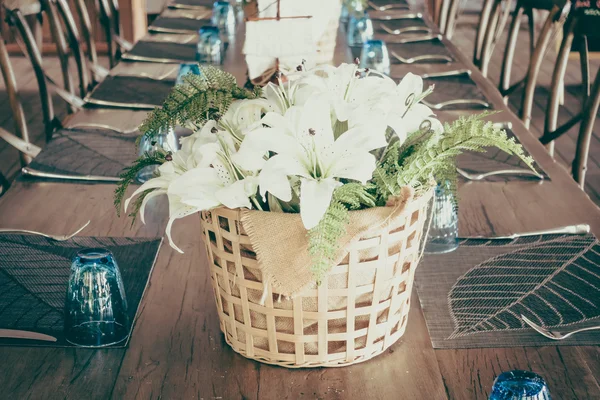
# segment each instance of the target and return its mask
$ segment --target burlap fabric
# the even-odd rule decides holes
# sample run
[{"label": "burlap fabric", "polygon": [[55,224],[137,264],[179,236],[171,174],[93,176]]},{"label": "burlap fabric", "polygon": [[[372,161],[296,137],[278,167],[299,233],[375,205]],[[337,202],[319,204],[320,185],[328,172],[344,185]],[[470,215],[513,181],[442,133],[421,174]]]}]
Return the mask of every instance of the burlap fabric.
[{"label": "burlap fabric", "polygon": [[403,334],[406,325],[414,272],[420,256],[420,245],[430,193],[415,200],[411,189],[405,188],[394,205],[351,212],[347,233],[340,241],[340,250],[336,256],[334,265],[320,286],[315,285],[310,269],[312,261],[308,251],[308,240],[299,215],[242,210],[219,209],[202,213],[203,236],[207,248],[213,286],[222,329],[229,344],[242,355],[261,361],[289,367],[328,366],[348,364],[366,360],[386,349]]}]

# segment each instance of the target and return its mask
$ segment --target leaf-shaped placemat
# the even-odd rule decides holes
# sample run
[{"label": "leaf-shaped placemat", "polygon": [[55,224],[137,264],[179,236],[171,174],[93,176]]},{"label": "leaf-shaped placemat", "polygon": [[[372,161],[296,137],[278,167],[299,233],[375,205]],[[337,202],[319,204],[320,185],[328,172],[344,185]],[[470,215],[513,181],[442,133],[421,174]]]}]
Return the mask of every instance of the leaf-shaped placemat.
[{"label": "leaf-shaped placemat", "polygon": [[[510,155],[496,148],[487,148],[487,152],[467,152],[458,156],[457,161],[458,167],[472,174],[479,174],[501,170],[514,169],[529,169],[525,163],[517,156]],[[528,175],[513,174],[511,175],[495,175],[485,178],[486,181],[500,181],[523,180],[539,180],[535,177]],[[544,180],[551,180],[546,173],[538,164],[535,164],[536,169],[544,178]],[[514,138],[518,143],[519,141],[510,129],[506,129],[508,136]]]},{"label": "leaf-shaped placemat", "polygon": [[[161,242],[161,238],[128,238],[76,237],[66,242],[58,242],[39,236],[15,234],[0,234],[0,312],[0,329],[14,329],[35,332],[57,337],[57,342],[42,342],[27,340],[0,338],[0,345],[69,347],[73,346],[64,340],[63,327],[63,311],[71,264],[71,259],[80,249],[98,247],[109,249],[114,255],[122,275],[128,304],[130,320],[134,321]],[[127,340],[113,347],[123,347],[127,345]]]},{"label": "leaf-shaped placemat", "polygon": [[107,76],[104,80],[95,87],[85,98],[88,107],[98,105],[104,107],[108,107],[152,109],[157,106],[161,106],[175,84],[174,80],[159,80],[145,77],[127,76]]},{"label": "leaf-shaped placemat", "polygon": [[153,21],[149,28],[149,32],[160,32],[183,33],[196,33],[204,26],[211,25],[210,19],[199,19],[179,17],[159,17]]},{"label": "leaf-shaped placemat", "polygon": [[434,348],[505,347],[557,344],[566,345],[600,344],[600,333],[595,332],[583,333],[559,342],[551,341],[529,328],[520,318],[521,313],[538,324],[548,327],[584,326],[600,324],[600,244],[593,235],[549,235],[509,240],[462,240],[459,249],[451,253],[440,255],[426,255],[417,271],[416,285]]}]

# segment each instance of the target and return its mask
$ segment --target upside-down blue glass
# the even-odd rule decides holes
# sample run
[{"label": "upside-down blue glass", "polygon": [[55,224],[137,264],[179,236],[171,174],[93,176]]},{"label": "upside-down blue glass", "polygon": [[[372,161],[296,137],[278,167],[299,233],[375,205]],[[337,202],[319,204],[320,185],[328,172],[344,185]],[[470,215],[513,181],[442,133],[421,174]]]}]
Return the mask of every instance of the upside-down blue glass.
[{"label": "upside-down blue glass", "polygon": [[425,248],[425,253],[436,254],[446,253],[458,249],[458,215],[453,193],[448,189],[446,184],[438,184],[435,191],[431,213],[431,220],[429,223],[429,232]]},{"label": "upside-down blue glass", "polygon": [[[140,142],[139,149],[139,156],[143,156],[147,153],[151,154],[160,149],[169,152],[174,153],[179,149],[177,137],[172,128],[166,130],[162,130],[152,138],[150,138],[143,136]],[[144,168],[137,174],[136,178],[139,183],[143,183],[152,178],[157,170],[159,165],[152,165]]]},{"label": "upside-down blue glass", "polygon": [[178,74],[176,80],[176,84],[182,84],[184,83],[183,79],[186,75],[191,74],[196,75],[200,75],[199,65],[196,63],[181,63],[179,69]]},{"label": "upside-down blue glass", "polygon": [[500,374],[495,380],[489,400],[551,400],[550,394],[546,383],[542,377],[532,371],[515,370]]},{"label": "upside-down blue glass", "polygon": [[360,60],[360,67],[375,70],[384,74],[389,75],[390,71],[390,60],[388,50],[386,44],[381,40],[368,40],[363,45]]},{"label": "upside-down blue glass", "polygon": [[204,26],[199,31],[199,38],[197,46],[196,57],[197,61],[202,63],[217,64],[221,64],[223,59],[224,47],[223,40],[221,39],[219,27],[214,26]]},{"label": "upside-down blue glass", "polygon": [[352,0],[348,1],[343,1],[340,19],[342,23],[346,24],[349,22],[350,16],[355,15],[360,15],[364,12],[364,8],[361,0]]},{"label": "upside-down blue glass", "polygon": [[373,25],[371,20],[367,12],[363,12],[365,13],[360,16],[351,15],[347,33],[347,41],[349,46],[361,46],[367,41],[372,39],[374,34]]},{"label": "upside-down blue glass", "polygon": [[88,347],[102,347],[118,343],[126,339],[128,335],[130,324],[125,293],[122,279],[119,269],[112,253],[105,249],[98,248],[79,251],[73,259],[65,305],[65,321],[64,330],[66,340],[72,344]]},{"label": "upside-down blue glass", "polygon": [[220,29],[222,33],[229,35],[233,34],[235,30],[235,22],[236,24],[234,7],[227,1],[216,1],[213,5],[211,21],[212,24]]}]

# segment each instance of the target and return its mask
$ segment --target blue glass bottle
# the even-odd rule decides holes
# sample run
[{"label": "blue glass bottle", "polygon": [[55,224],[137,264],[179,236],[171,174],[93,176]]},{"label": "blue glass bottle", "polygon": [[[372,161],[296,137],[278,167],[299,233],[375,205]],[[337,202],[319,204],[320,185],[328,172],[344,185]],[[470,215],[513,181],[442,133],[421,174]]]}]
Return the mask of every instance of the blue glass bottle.
[{"label": "blue glass bottle", "polygon": [[367,41],[373,39],[374,31],[372,22],[367,12],[365,12],[360,16],[351,15],[347,33],[347,41],[349,46],[361,46]]},{"label": "blue glass bottle", "polygon": [[211,21],[211,24],[219,28],[221,32],[227,35],[233,35],[235,32],[235,22],[236,24],[234,8],[228,1],[216,1],[213,5]]},{"label": "blue glass bottle", "polygon": [[431,254],[438,254],[450,252],[456,250],[459,244],[458,239],[458,215],[453,193],[448,188],[445,183],[436,186],[431,213],[431,220],[429,223],[429,232],[425,249],[425,252]]},{"label": "blue glass bottle", "polygon": [[[151,154],[160,149],[168,152],[175,153],[179,148],[177,136],[172,128],[162,130],[151,138],[144,136],[141,139],[139,147],[139,156],[143,156],[147,153]],[[155,174],[158,168],[158,165],[152,165],[144,168],[137,174],[136,179],[139,183],[143,183],[152,178]]]},{"label": "blue glass bottle", "polygon": [[196,58],[198,62],[212,64],[221,64],[224,57],[224,44],[220,34],[220,29],[215,26],[204,26],[199,31],[199,39],[197,45]]},{"label": "blue glass bottle", "polygon": [[500,374],[495,380],[489,400],[551,400],[550,394],[546,383],[542,377],[532,371],[515,370]]},{"label": "blue glass bottle", "polygon": [[363,46],[360,58],[360,68],[368,68],[379,72],[388,75],[390,74],[390,60],[387,45],[381,40],[368,40],[363,45]]}]

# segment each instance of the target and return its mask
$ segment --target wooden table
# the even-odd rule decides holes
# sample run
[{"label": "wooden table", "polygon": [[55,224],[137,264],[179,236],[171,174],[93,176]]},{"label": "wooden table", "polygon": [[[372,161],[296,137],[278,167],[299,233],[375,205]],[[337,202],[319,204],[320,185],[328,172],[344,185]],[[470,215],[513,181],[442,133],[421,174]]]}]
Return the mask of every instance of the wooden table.
[{"label": "wooden table", "polygon": [[[248,360],[235,353],[226,344],[219,329],[198,215],[175,222],[174,239],[186,254],[180,255],[166,245],[162,247],[148,288],[141,305],[129,348],[125,350],[101,350],[46,348],[0,348],[2,362],[0,377],[1,398],[14,399],[28,398],[201,399],[293,399],[310,398],[359,399],[486,399],[495,377],[501,372],[518,368],[532,370],[544,376],[555,399],[600,399],[600,350],[597,346],[575,347],[536,347],[436,350],[432,348],[419,302],[413,300],[408,328],[403,338],[383,354],[362,364],[341,368],[288,370]],[[451,43],[447,43],[459,61],[473,71],[472,77],[502,113],[494,116],[497,121],[510,121],[517,136],[553,180],[540,183],[527,181],[506,183],[470,182],[460,188],[460,235],[487,235],[529,231],[579,223],[589,223],[596,235],[600,235],[600,212],[572,180],[567,172],[554,162],[539,143],[504,105],[498,92]],[[71,232],[90,218],[93,222],[83,234],[109,236],[154,236],[163,234],[167,216],[166,199],[157,199],[148,205],[146,225],[136,224],[132,227],[126,218],[117,218],[112,204],[114,187],[109,185],[19,181],[0,200],[0,227],[24,228],[53,233]],[[235,42],[224,65],[243,83],[245,67]],[[459,112],[439,112],[440,119],[456,118]],[[338,46],[338,61],[348,56],[345,46]],[[430,69],[447,67],[421,66]]]}]

